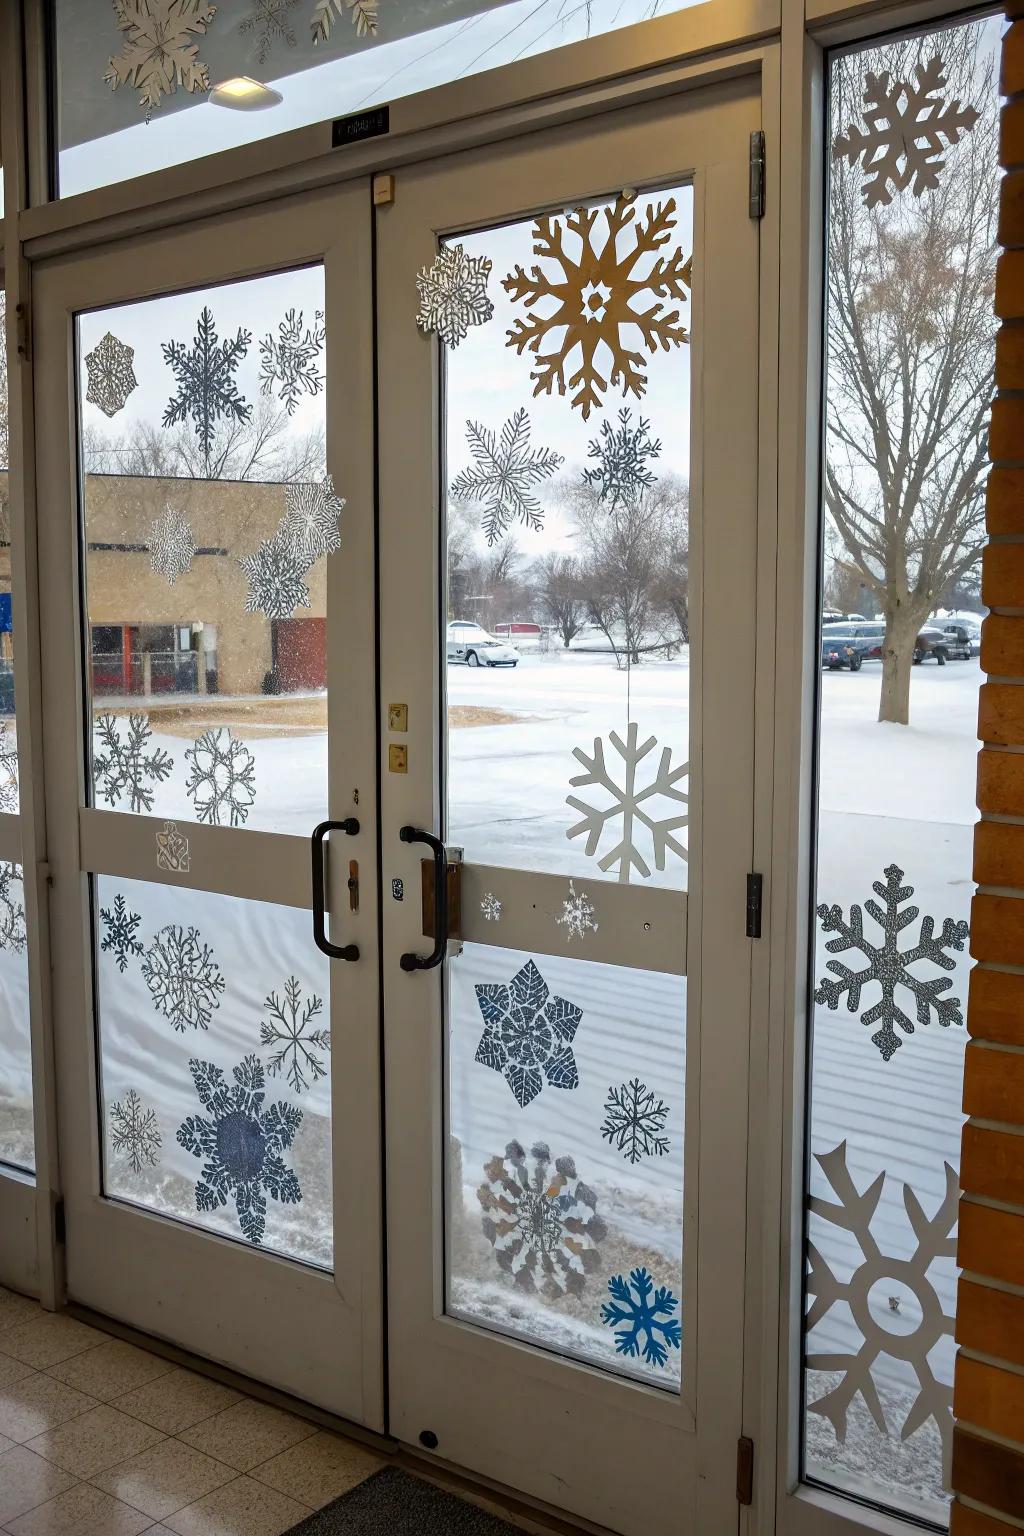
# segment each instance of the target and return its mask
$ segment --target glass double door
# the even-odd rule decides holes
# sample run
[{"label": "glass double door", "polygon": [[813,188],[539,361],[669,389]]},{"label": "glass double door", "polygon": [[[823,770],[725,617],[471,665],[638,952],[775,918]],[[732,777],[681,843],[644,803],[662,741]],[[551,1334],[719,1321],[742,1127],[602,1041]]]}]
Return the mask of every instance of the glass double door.
[{"label": "glass double door", "polygon": [[47,790],[56,955],[54,990],[68,1296],[545,1503],[624,1532],[732,1529],[742,1386],[750,964],[745,895],[752,850],[759,234],[748,216],[748,141],[761,116],[755,81],[738,80],[398,172],[390,203],[361,182],[49,263],[35,275],[37,369],[50,440],[39,465]]}]

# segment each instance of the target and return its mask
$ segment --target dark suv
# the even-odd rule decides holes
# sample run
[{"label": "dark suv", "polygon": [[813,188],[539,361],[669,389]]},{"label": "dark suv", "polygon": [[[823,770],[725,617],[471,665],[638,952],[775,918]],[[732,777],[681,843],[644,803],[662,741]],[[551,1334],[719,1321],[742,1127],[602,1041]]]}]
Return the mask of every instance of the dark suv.
[{"label": "dark suv", "polygon": [[884,635],[885,625],[876,621],[853,622],[825,624],[822,628],[821,647],[821,665],[832,670],[848,667],[852,671],[859,671],[865,657],[880,654],[880,646]]}]

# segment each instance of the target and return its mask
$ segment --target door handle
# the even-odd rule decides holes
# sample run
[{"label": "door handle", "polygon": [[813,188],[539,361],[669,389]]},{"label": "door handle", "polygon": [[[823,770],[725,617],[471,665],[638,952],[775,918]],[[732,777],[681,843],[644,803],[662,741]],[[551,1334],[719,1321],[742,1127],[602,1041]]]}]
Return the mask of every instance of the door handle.
[{"label": "door handle", "polygon": [[429,955],[421,956],[413,952],[403,953],[400,958],[401,969],[408,972],[430,969],[440,965],[446,955],[448,939],[448,905],[447,894],[448,862],[446,849],[442,840],[428,832],[406,824],[400,829],[399,838],[406,843],[423,843],[430,847],[433,855],[434,875],[435,938],[434,947]]},{"label": "door handle", "polygon": [[327,835],[332,831],[339,831],[349,835],[356,835],[360,829],[359,820],[353,816],[341,821],[324,821],[316,826],[311,836],[313,923],[313,935],[317,947],[329,957],[349,961],[356,961],[359,957],[359,948],[355,943],[337,947],[328,939],[326,930],[324,867],[324,845]]}]

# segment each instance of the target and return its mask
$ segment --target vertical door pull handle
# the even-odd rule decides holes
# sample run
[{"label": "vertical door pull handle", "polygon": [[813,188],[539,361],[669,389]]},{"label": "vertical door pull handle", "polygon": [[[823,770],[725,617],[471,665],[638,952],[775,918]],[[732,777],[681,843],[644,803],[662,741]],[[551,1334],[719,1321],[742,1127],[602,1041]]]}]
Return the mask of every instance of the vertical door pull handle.
[{"label": "vertical door pull handle", "polygon": [[311,836],[313,923],[314,940],[318,948],[329,957],[349,961],[356,961],[359,957],[359,948],[355,943],[337,947],[328,939],[326,931],[324,862],[324,843],[330,831],[339,831],[349,835],[356,835],[360,829],[359,820],[353,816],[341,821],[324,821],[316,826]]},{"label": "vertical door pull handle", "polygon": [[408,972],[430,969],[439,966],[446,957],[448,938],[448,901],[447,897],[448,867],[447,851],[442,840],[427,831],[406,824],[400,829],[399,838],[406,843],[422,843],[430,847],[433,855],[434,877],[435,943],[430,955],[421,956],[413,952],[403,953],[400,958],[401,969]]}]

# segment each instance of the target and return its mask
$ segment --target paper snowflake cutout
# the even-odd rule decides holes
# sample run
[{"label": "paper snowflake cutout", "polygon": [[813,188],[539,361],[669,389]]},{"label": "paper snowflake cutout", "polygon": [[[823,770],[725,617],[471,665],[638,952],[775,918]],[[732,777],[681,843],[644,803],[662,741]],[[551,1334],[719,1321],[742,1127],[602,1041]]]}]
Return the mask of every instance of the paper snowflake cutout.
[{"label": "paper snowflake cutout", "polygon": [[324,378],[319,363],[326,337],[323,311],[316,311],[314,326],[303,331],[303,312],[291,308],[279,323],[277,340],[269,332],[259,344],[262,360],[260,377],[261,393],[270,396],[277,385],[277,396],[285,405],[288,415],[292,416],[302,391],[313,397],[324,389]]},{"label": "paper snowflake cutout", "polygon": [[569,840],[586,832],[585,854],[593,858],[607,828],[621,821],[621,838],[597,862],[602,871],[615,870],[620,883],[628,883],[633,869],[647,879],[652,871],[634,841],[641,826],[649,836],[656,868],[663,871],[668,851],[686,861],[688,849],[675,834],[688,824],[688,813],[655,815],[652,803],[659,799],[688,804],[687,792],[676,786],[688,776],[688,762],[673,768],[671,748],[663,747],[655,773],[641,786],[643,758],[657,745],[655,736],[638,744],[638,725],[629,723],[625,742],[616,731],[611,731],[607,739],[622,761],[622,784],[617,783],[606,762],[604,740],[595,737],[592,757],[577,747],[572,753],[587,771],[570,779],[572,787],[594,786],[608,792],[608,804],[594,808],[575,795],[567,796],[567,804],[581,813],[583,819],[565,833]]},{"label": "paper snowflake cutout", "polygon": [[152,522],[148,542],[150,565],[155,574],[163,576],[172,586],[177,578],[189,572],[196,552],[196,546],[191,527],[180,511],[167,505],[163,514]]},{"label": "paper snowflake cutout", "polygon": [[16,864],[4,861],[0,865],[0,950],[23,953],[27,945],[27,935],[24,906],[11,894],[11,882],[22,885],[22,874]]},{"label": "paper snowflake cutout", "polygon": [[556,918],[556,924],[564,928],[567,940],[585,938],[588,931],[597,932],[599,925],[594,919],[596,908],[585,892],[577,893],[574,882],[570,879],[568,896],[563,901],[561,915]]},{"label": "paper snowflake cutout", "polygon": [[603,421],[599,437],[588,443],[588,457],[598,461],[596,468],[583,468],[583,479],[597,489],[602,502],[608,501],[610,511],[615,512],[621,504],[636,504],[655,481],[656,476],[646,467],[646,461],[660,456],[661,442],[650,437],[649,421],[641,417],[635,427],[631,425],[631,410],[624,406],[618,413],[619,426],[615,429],[609,420]]},{"label": "paper snowflake cutout", "polygon": [[256,34],[255,59],[258,65],[265,64],[272,51],[275,40],[280,40],[289,48],[296,48],[297,39],[288,19],[288,14],[298,6],[300,0],[255,0],[251,13],[241,21],[238,29],[241,35]]},{"label": "paper snowflake cutout", "polygon": [[540,1141],[531,1147],[532,1171],[521,1143],[512,1140],[506,1148],[504,1159],[495,1155],[484,1167],[486,1181],[476,1192],[483,1211],[482,1228],[495,1253],[498,1265],[524,1292],[538,1291],[552,1301],[566,1295],[581,1296],[587,1277],[599,1264],[598,1244],[607,1236],[606,1222],[596,1213],[597,1195],[579,1179],[572,1156],[556,1158],[552,1172],[550,1148]]},{"label": "paper snowflake cutout", "polygon": [[348,10],[357,36],[376,35],[378,27],[378,0],[315,0],[310,26],[314,45],[329,41],[336,16],[340,20]]},{"label": "paper snowflake cutout", "polygon": [[112,714],[101,714],[94,722],[93,774],[95,790],[100,793],[108,805],[117,806],[125,795],[132,812],[152,811],[155,785],[167,779],[173,768],[173,758],[163,749],[149,747],[153,732],[147,716],[133,712],[128,715],[125,736],[120,735],[122,722]]},{"label": "paper snowflake cutout", "polygon": [[862,194],[865,207],[890,204],[894,193],[909,188],[916,198],[937,186],[946,146],[956,145],[962,134],[971,132],[979,119],[979,110],[956,99],[946,103],[941,93],[947,83],[940,57],[915,65],[916,85],[908,81],[892,81],[889,72],[865,74],[863,118],[867,128],[852,122],[833,142],[833,159],[846,159],[852,167],[861,161],[864,175]]},{"label": "paper snowflake cutout", "polygon": [[205,731],[185,753],[185,760],[189,765],[186,792],[194,803],[199,822],[215,826],[225,824],[234,827],[244,824],[255,797],[255,759],[247,747],[232,735],[229,727],[216,727]]},{"label": "paper snowflake cutout", "polygon": [[296,1173],[284,1164],[282,1154],[291,1147],[302,1120],[301,1110],[280,1101],[264,1109],[265,1091],[264,1069],[253,1053],[233,1068],[234,1086],[226,1084],[223,1073],[215,1064],[192,1058],[188,1065],[198,1097],[209,1117],[189,1116],[178,1129],[177,1140],[186,1151],[206,1160],[195,1189],[196,1210],[214,1212],[232,1195],[242,1235],[255,1246],[261,1244],[266,1227],[267,1195],[284,1204],[298,1204],[303,1197]]},{"label": "paper snowflake cutout", "polygon": [[608,1289],[613,1301],[602,1304],[601,1315],[603,1323],[611,1327],[626,1324],[615,1333],[616,1351],[624,1356],[635,1357],[642,1353],[644,1361],[650,1365],[666,1367],[670,1348],[681,1349],[681,1321],[672,1315],[678,1308],[678,1300],[665,1285],[655,1288],[653,1278],[644,1266],[630,1272],[628,1283],[621,1274],[608,1279]]},{"label": "paper snowflake cutout", "polygon": [[101,409],[109,419],[123,408],[128,398],[138,386],[133,367],[134,349],[126,345],[108,331],[93,350],[85,355],[88,384],[85,400]]},{"label": "paper snowflake cutout", "polygon": [[458,501],[481,501],[485,507],[481,526],[489,545],[493,545],[517,519],[535,532],[543,528],[543,508],[530,489],[545,480],[562,465],[562,456],[547,448],[530,449],[531,424],[527,410],[520,408],[504,423],[499,440],[493,430],[471,421],[467,422],[467,440],[475,465],[460,472],[451,485],[451,496]]},{"label": "paper snowflake cutout", "polygon": [[10,813],[17,812],[19,807],[19,772],[17,742],[8,721],[4,720],[0,722],[0,812]]},{"label": "paper snowflake cutout", "polygon": [[486,921],[491,922],[500,922],[503,906],[502,902],[493,892],[486,892],[480,902],[480,909]]},{"label": "paper snowflake cutout", "polygon": [[206,92],[210,87],[207,66],[198,58],[198,46],[192,39],[205,33],[218,7],[201,0],[113,0],[117,26],[126,34],[120,54],[110,58],[104,80],[114,90],[125,83],[140,90],[139,104],[146,109],[146,122],[160,104],[162,96],[175,94],[178,84],[189,93]]},{"label": "paper snowflake cutout", "polygon": [[278,528],[277,538],[303,574],[320,558],[341,549],[340,518],[347,501],[335,493],[331,475],[326,473],[321,481],[288,484],[285,489],[285,511]]},{"label": "paper snowflake cutout", "polygon": [[601,1136],[614,1146],[630,1163],[635,1164],[645,1156],[663,1156],[669,1151],[670,1141],[663,1133],[669,1109],[638,1077],[618,1087],[610,1086],[604,1107],[606,1117],[601,1127]]},{"label": "paper snowflake cutout", "polygon": [[545,1082],[554,1087],[574,1090],[578,1085],[578,1071],[571,1044],[582,1016],[582,1009],[558,996],[552,996],[534,961],[530,958],[508,984],[476,984],[475,991],[485,1026],[474,1060],[503,1074],[520,1107],[526,1107],[541,1091]]},{"label": "paper snowflake cutout", "polygon": [[113,953],[118,970],[123,974],[126,970],[130,958],[140,956],[144,953],[144,946],[135,936],[142,923],[142,916],[128,910],[123,894],[117,893],[112,909],[101,909],[100,915],[105,928],[105,933],[100,945],[101,951]]},{"label": "paper snowflake cutout", "polygon": [[[643,396],[647,385],[647,357],[628,346],[637,331],[651,355],[690,340],[677,307],[666,309],[665,300],[688,298],[691,264],[675,243],[664,255],[656,254],[672,240],[676,207],[673,197],[652,207],[639,222],[632,198],[622,197],[604,208],[576,209],[562,217],[540,215],[533,227],[533,252],[550,264],[533,266],[528,273],[518,264],[502,285],[513,300],[539,306],[515,321],[505,343],[519,354],[533,353],[539,364],[532,372],[534,395],[573,392],[571,402],[587,419],[608,387],[620,386],[623,395]],[[577,242],[582,246],[577,256],[570,253]],[[653,301],[644,308],[636,307],[647,298]],[[569,363],[578,351],[578,364]],[[603,240],[598,232],[603,217]]]},{"label": "paper snowflake cutout", "polygon": [[841,961],[829,960],[826,967],[838,979],[822,978],[815,993],[815,1000],[835,1011],[845,994],[848,1012],[857,1013],[865,985],[879,983],[882,997],[859,1016],[865,1027],[882,1020],[882,1028],[870,1037],[886,1062],[903,1043],[895,1031],[896,1024],[907,1036],[914,1032],[915,1024],[896,1002],[897,988],[902,987],[915,999],[917,1024],[928,1025],[933,1013],[940,1027],[964,1024],[959,998],[940,996],[954,984],[948,977],[925,978],[915,975],[909,968],[922,959],[949,972],[957,963],[945,950],[963,951],[969,935],[969,923],[945,917],[938,937],[934,937],[935,919],[929,916],[922,918],[917,944],[900,951],[899,935],[920,916],[916,905],[898,910],[914,893],[914,887],[902,886],[903,871],[893,863],[884,870],[886,882],[873,881],[873,891],[883,899],[884,907],[869,897],[863,907],[883,931],[881,945],[873,945],[864,934],[863,911],[858,903],[851,906],[849,923],[843,918],[841,906],[822,903],[816,908],[823,932],[839,934],[824,946],[831,955],[858,949],[868,963],[863,970],[853,971]]},{"label": "paper snowflake cutout", "polygon": [[[891,1257],[882,1250],[872,1228],[886,1178],[884,1170],[863,1193],[858,1191],[847,1166],[847,1149],[845,1140],[830,1152],[814,1155],[839,1203],[812,1196],[808,1204],[812,1215],[853,1237],[861,1257],[845,1282],[835,1276],[813,1241],[807,1239],[807,1295],[810,1303],[804,1323],[807,1336],[835,1306],[843,1317],[851,1315],[862,1340],[854,1353],[818,1355],[809,1346],[805,1363],[809,1369],[843,1373],[838,1386],[807,1407],[830,1420],[840,1443],[845,1440],[848,1410],[858,1391],[882,1434],[890,1432],[871,1372],[876,1361],[884,1355],[910,1363],[920,1388],[899,1433],[903,1442],[931,1417],[948,1452],[952,1431],[952,1392],[935,1378],[928,1356],[942,1338],[953,1333],[953,1318],[946,1315],[928,1271],[938,1258],[955,1259],[956,1241],[953,1235],[958,1209],[958,1178],[952,1167],[945,1162],[945,1194],[935,1214],[928,1218],[909,1184],[903,1185],[903,1202],[916,1245],[910,1258]],[[894,1279],[914,1301],[921,1320],[908,1332],[904,1313],[888,1304]],[[885,1231],[891,1228],[891,1218],[885,1217]]]},{"label": "paper snowflake cutout", "polygon": [[178,1033],[190,1028],[207,1030],[214,1010],[220,1007],[220,995],[225,989],[225,980],[216,963],[210,946],[202,941],[197,928],[166,925],[155,936],[143,959],[141,970],[157,1011],[167,1018]]},{"label": "paper snowflake cutout", "polygon": [[299,1095],[318,1079],[326,1075],[326,1066],[316,1050],[331,1050],[331,1034],[329,1029],[308,1027],[322,1012],[323,1000],[314,994],[303,1003],[301,999],[301,988],[297,978],[291,975],[285,984],[283,999],[272,991],[263,1005],[270,1017],[260,1023],[260,1038],[263,1045],[279,1047],[266,1064],[269,1076],[276,1076],[285,1071],[288,1084]]},{"label": "paper snowflake cutout", "polygon": [[416,318],[419,327],[424,333],[435,332],[444,343],[453,349],[467,336],[469,329],[483,324],[492,318],[495,308],[485,292],[493,264],[488,257],[467,255],[461,243],[442,247],[431,266],[422,268],[415,279],[421,300]]},{"label": "paper snowflake cutout", "polygon": [[192,347],[174,340],[160,344],[162,353],[177,382],[177,392],[169,401],[162,419],[164,427],[191,420],[208,464],[216,422],[221,419],[249,420],[252,408],[238,391],[234,376],[250,345],[252,333],[240,327],[234,340],[219,341],[212,311],[205,305],[201,311]]},{"label": "paper snowflake cutout", "polygon": [[123,1099],[112,1104],[109,1111],[110,1129],[110,1147],[113,1154],[124,1159],[132,1173],[138,1175],[147,1166],[157,1166],[162,1142],[156,1111],[146,1108],[135,1088],[129,1088]]},{"label": "paper snowflake cutout", "polygon": [[304,579],[309,567],[304,557],[298,557],[278,531],[273,539],[261,541],[255,553],[240,558],[239,563],[246,573],[250,590],[245,605],[246,612],[262,612],[269,620],[290,618],[297,606],[310,607],[310,594]]},{"label": "paper snowflake cutout", "polygon": [[162,829],[156,833],[157,856],[156,861],[158,868],[171,872],[189,872],[190,864],[189,841],[180,831],[176,823],[172,821],[165,821]]}]

